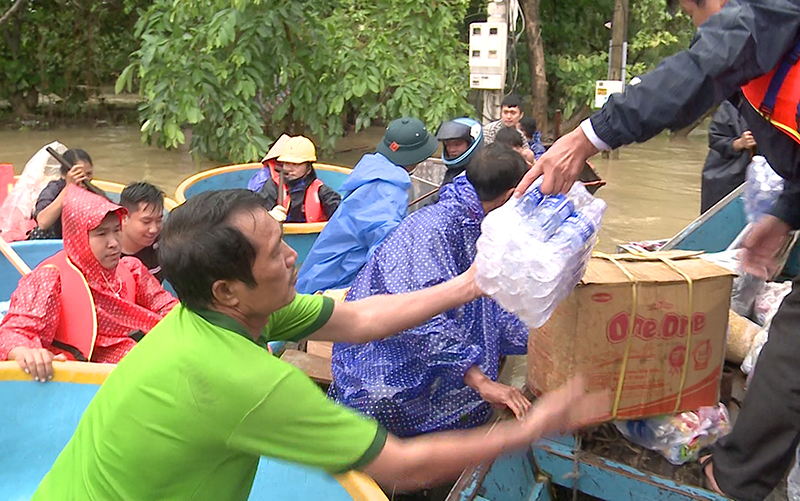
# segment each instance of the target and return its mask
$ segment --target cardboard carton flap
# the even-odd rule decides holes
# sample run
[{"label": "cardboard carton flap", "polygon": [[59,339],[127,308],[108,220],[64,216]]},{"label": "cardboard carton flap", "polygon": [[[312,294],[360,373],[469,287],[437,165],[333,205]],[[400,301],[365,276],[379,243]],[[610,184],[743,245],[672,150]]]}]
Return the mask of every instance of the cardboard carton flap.
[{"label": "cardboard carton flap", "polygon": [[[697,258],[703,252],[693,251],[668,251],[649,253],[645,255],[623,254],[616,254],[610,256],[619,262],[634,278],[637,282],[648,283],[676,283],[685,282],[685,278],[659,259],[664,257],[693,280],[698,280],[735,275],[727,269],[711,262]],[[594,256],[589,261],[585,274],[581,281],[581,285],[600,284],[630,283],[629,278],[621,271],[617,265],[607,259]]]}]

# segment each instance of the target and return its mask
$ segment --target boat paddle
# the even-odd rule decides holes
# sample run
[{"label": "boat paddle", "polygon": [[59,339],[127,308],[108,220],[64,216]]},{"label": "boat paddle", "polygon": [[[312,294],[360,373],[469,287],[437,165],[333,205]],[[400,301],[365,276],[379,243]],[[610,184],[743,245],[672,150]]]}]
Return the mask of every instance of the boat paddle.
[{"label": "boat paddle", "polygon": [[[47,145],[46,151],[58,161],[62,166],[68,170],[72,169],[72,165],[64,159],[64,157],[51,147]],[[84,181],[82,183],[87,190],[91,192],[101,196],[106,197],[105,193],[104,193],[98,188],[93,185],[88,181]]]},{"label": "boat paddle", "polygon": [[17,270],[23,277],[31,273],[31,269],[24,261],[4,239],[0,236],[0,251]]}]

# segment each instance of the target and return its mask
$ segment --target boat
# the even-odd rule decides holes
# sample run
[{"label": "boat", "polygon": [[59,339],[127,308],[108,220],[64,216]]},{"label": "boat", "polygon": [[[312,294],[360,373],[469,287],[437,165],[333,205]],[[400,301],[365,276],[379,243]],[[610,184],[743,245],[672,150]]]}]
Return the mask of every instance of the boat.
[{"label": "boat", "polygon": [[[649,250],[679,250],[702,251],[709,253],[723,252],[736,243],[743,235],[748,223],[744,207],[744,184],[733,191],[671,238],[668,239],[625,244],[618,246],[618,252]],[[800,242],[792,240],[793,247],[787,257],[780,275],[783,279],[790,279],[800,274]]]},{"label": "boat", "polygon": [[[178,203],[182,203],[193,196],[206,191],[237,188],[246,188],[249,180],[254,174],[263,168],[262,163],[248,163],[215,168],[198,173],[184,180],[176,189],[175,199]],[[285,242],[298,253],[298,264],[302,263],[322,230],[326,223],[284,223],[283,228]],[[343,182],[352,171],[350,168],[322,163],[313,163],[318,178],[325,184],[338,192]],[[422,194],[434,191],[438,186],[428,181],[412,176],[412,192],[409,196],[412,200]]]},{"label": "boat", "polygon": [[628,452],[628,458],[633,457],[638,461],[625,461],[613,460],[581,447],[581,440],[570,436],[561,436],[541,440],[526,450],[502,456],[490,464],[485,464],[464,471],[446,499],[450,501],[555,501],[554,491],[560,491],[563,495],[557,499],[573,499],[576,492],[603,500],[616,501],[624,500],[673,501],[723,501],[729,499],[708,490],[671,478],[675,474],[658,474],[630,463],[658,463],[657,453],[650,451],[637,451],[633,445]]},{"label": "boat", "polygon": [[[1,499],[18,500],[29,499],[72,435],[84,411],[106,377],[114,369],[113,365],[82,362],[54,362],[54,380],[44,384],[35,382],[19,368],[16,362],[0,362],[0,400],[7,404],[0,406],[0,441],[3,445],[3,453],[0,457],[0,495]],[[249,501],[293,501],[307,499],[323,499],[333,501],[388,501],[386,496],[374,481],[362,473],[354,472],[333,476],[316,469],[262,457],[260,461]]]},{"label": "boat", "polygon": [[[63,241],[54,239],[11,242],[10,246],[32,270],[40,263],[57,252],[63,249]],[[9,301],[11,295],[16,288],[21,276],[19,272],[4,256],[0,256],[0,302]],[[125,185],[113,182],[94,180],[93,184],[104,191],[112,202],[118,203],[120,194]],[[171,198],[165,196],[164,205],[165,216],[178,204]]]}]

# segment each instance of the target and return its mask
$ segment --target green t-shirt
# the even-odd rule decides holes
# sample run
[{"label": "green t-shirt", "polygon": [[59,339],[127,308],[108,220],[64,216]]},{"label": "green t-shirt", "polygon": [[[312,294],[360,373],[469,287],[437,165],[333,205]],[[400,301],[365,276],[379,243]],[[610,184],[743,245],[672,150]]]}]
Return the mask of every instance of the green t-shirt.
[{"label": "green t-shirt", "polygon": [[[230,317],[214,312],[196,313],[178,305],[114,369],[87,408],[75,433],[34,495],[33,500],[128,500],[247,500],[261,455],[292,461],[337,473],[362,466],[376,457],[384,445],[387,433],[375,422],[327,400],[323,392],[301,371],[269,354],[250,337],[242,325]],[[332,299],[298,294],[291,304],[271,315],[260,344],[270,340],[300,340],[325,324],[333,311]]]}]

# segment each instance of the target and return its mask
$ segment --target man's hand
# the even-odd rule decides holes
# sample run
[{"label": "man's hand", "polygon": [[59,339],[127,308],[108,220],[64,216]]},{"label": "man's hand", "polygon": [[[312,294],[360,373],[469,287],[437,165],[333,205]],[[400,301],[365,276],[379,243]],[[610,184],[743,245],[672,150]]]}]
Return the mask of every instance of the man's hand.
[{"label": "man's hand", "polygon": [[477,389],[482,399],[496,407],[506,407],[510,409],[518,419],[522,419],[530,408],[531,404],[524,396],[519,389],[496,382],[486,379],[488,380]]},{"label": "man's hand", "polygon": [[747,130],[746,129],[740,137],[733,141],[733,147],[735,151],[740,151],[753,148],[757,146],[756,142],[751,131]]},{"label": "man's hand", "polygon": [[508,407],[515,415],[518,419],[522,419],[527,412],[531,408],[531,403],[527,400],[519,389],[496,382],[487,377],[478,366],[473,366],[465,373],[464,380],[465,384],[477,391],[483,400],[491,404],[496,407]]},{"label": "man's hand", "polygon": [[45,382],[52,379],[53,375],[53,368],[52,363],[54,360],[61,361],[66,361],[65,355],[61,354],[54,356],[49,350],[42,348],[32,348],[19,346],[12,349],[8,355],[8,360],[16,360],[22,370],[28,374],[32,375],[35,381]]},{"label": "man's hand", "polygon": [[586,393],[586,381],[581,375],[569,380],[565,385],[538,398],[523,423],[533,437],[545,436],[577,429],[610,417],[611,400],[610,391],[606,390],[602,392]]},{"label": "man's hand", "polygon": [[777,271],[777,254],[788,237],[790,227],[784,222],[772,215],[763,215],[745,237],[741,257],[742,268],[744,272],[754,275],[763,279],[770,279]]},{"label": "man's hand", "polygon": [[573,131],[557,140],[539,159],[525,175],[515,190],[515,196],[522,196],[535,179],[542,175],[544,176],[540,189],[543,194],[566,193],[577,179],[584,166],[586,161],[598,151],[585,135],[579,126]]},{"label": "man's hand", "polygon": [[286,221],[287,215],[287,209],[280,205],[276,205],[273,209],[268,212],[277,222],[282,223]]}]

